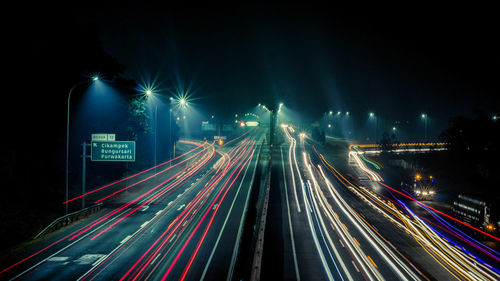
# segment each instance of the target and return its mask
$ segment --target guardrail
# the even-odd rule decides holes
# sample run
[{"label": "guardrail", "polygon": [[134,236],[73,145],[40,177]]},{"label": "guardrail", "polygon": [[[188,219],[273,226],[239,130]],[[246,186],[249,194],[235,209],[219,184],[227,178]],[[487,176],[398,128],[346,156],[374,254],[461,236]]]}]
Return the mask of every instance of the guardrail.
[{"label": "guardrail", "polygon": [[97,212],[102,206],[102,202],[97,204],[72,213],[63,216],[56,219],[35,236],[33,237],[33,241],[34,240],[49,232],[50,232],[54,231],[75,221],[90,214]]}]

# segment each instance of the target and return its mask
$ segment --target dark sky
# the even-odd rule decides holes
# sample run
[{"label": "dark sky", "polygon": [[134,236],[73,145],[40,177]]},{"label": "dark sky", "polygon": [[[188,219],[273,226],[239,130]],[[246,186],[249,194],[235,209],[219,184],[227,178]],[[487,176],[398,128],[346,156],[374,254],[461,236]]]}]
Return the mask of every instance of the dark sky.
[{"label": "dark sky", "polygon": [[424,111],[444,119],[451,115],[471,113],[476,107],[492,111],[494,95],[498,94],[499,61],[498,19],[489,7],[394,7],[390,9],[382,7],[365,7],[366,9],[342,9],[324,5],[249,5],[245,7],[193,7],[175,6],[167,10],[155,7],[115,6],[97,13],[93,20],[98,25],[104,48],[129,68],[126,73],[132,77],[156,77],[167,87],[191,83],[201,104],[216,106],[216,110],[230,110],[219,103],[231,104],[232,111],[241,111],[261,101],[265,103],[284,101],[290,108],[308,113],[315,117],[327,110],[349,110],[363,115],[371,109],[390,119],[411,118]]},{"label": "dark sky", "polygon": [[[499,93],[499,66],[498,18],[492,7],[448,6],[367,6],[348,9],[325,4],[306,5],[286,4],[261,5],[251,4],[241,7],[193,3],[189,6],[169,3],[168,8],[128,2],[111,4],[79,5],[65,10],[60,27],[67,19],[96,25],[103,48],[126,67],[126,76],[138,80],[156,80],[162,88],[190,87],[198,104],[208,112],[231,114],[244,111],[260,102],[270,104],[282,101],[291,109],[302,112],[308,117],[318,118],[327,110],[349,110],[355,116],[366,117],[370,110],[388,120],[416,119],[421,112],[427,112],[430,117],[445,123],[449,117],[460,114],[470,114],[476,109],[485,109],[489,115],[499,110],[495,98]],[[50,10],[46,15],[56,21],[61,12]]]}]

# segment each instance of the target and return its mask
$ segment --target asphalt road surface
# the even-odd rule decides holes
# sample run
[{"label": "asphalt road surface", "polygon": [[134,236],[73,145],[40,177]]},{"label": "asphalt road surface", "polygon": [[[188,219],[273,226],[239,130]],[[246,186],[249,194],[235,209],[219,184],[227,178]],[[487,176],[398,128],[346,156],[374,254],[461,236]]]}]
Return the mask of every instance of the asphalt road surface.
[{"label": "asphalt road surface", "polygon": [[263,132],[253,131],[221,147],[211,143],[196,141],[184,144],[193,146],[192,150],[171,162],[88,195],[88,200],[105,202],[104,208],[93,216],[46,236],[26,250],[22,258],[1,272],[0,279],[47,280],[225,280],[234,268],[243,223],[258,157],[263,138]]},{"label": "asphalt road surface", "polygon": [[472,256],[458,245],[452,243],[440,235],[401,201],[393,197],[394,202],[374,192],[372,185],[378,185],[356,160],[350,158],[347,150],[339,146],[339,153],[325,153],[319,145],[307,137],[296,134],[292,128],[283,128],[286,141],[279,149],[275,149],[273,159],[283,159],[274,163],[271,183],[270,208],[264,246],[264,257],[261,280],[363,280],[367,279],[388,280],[496,280],[499,276],[497,270]]}]

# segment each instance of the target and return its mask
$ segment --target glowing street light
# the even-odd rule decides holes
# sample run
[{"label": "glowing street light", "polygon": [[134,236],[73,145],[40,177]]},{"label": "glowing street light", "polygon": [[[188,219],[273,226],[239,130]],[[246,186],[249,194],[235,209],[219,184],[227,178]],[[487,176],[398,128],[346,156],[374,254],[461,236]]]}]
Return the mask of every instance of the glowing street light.
[{"label": "glowing street light", "polygon": [[187,98],[181,97],[179,100],[179,104],[181,107],[185,107],[189,104],[188,103],[186,99]]},{"label": "glowing street light", "polygon": [[[67,101],[67,116],[66,137],[66,162],[65,189],[65,209],[66,215],[68,212],[68,202],[67,204],[68,198],[69,176],[69,146],[70,116],[70,101],[73,90],[78,86],[88,83],[88,80],[84,80],[73,85],[68,94]],[[100,79],[98,75],[94,75],[92,78],[92,81],[96,81]]]}]

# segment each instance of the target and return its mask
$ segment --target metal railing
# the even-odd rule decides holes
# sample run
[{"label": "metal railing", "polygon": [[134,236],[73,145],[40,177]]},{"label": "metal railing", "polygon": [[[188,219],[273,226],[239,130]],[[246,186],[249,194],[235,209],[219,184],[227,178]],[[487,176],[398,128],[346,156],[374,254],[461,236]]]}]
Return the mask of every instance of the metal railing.
[{"label": "metal railing", "polygon": [[90,214],[97,212],[102,206],[102,203],[98,203],[98,204],[91,206],[69,214],[63,216],[56,219],[35,236],[33,237],[33,241],[34,240],[49,232],[50,232],[54,231],[75,221]]}]

